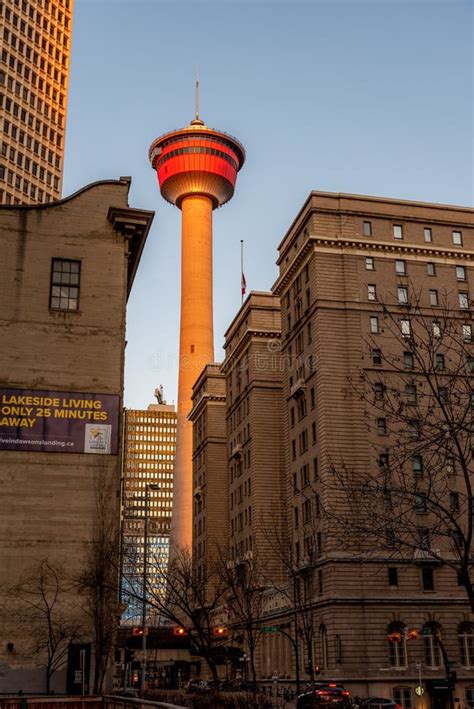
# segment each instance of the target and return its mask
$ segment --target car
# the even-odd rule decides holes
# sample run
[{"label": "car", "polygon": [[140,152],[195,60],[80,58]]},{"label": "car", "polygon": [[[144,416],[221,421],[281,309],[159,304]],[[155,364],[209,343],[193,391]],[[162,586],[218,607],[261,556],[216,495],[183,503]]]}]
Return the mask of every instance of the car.
[{"label": "car", "polygon": [[370,697],[366,699],[362,699],[359,704],[360,709],[402,709],[402,707],[393,700],[388,698],[380,697]]},{"label": "car", "polygon": [[341,709],[348,709],[352,707],[352,703],[349,691],[345,689],[343,685],[328,681],[317,681],[308,685],[305,692],[298,697],[297,702],[297,709],[309,709],[313,707],[337,707]]}]

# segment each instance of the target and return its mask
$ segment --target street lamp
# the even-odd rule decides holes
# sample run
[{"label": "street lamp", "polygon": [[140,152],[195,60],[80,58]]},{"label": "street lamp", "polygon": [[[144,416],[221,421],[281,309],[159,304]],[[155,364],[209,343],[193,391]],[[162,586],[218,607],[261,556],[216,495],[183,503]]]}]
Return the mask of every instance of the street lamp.
[{"label": "street lamp", "polygon": [[143,699],[145,688],[145,682],[147,663],[147,647],[146,624],[147,590],[147,567],[148,545],[148,504],[149,498],[148,494],[150,490],[155,491],[160,489],[160,485],[156,483],[148,483],[145,485],[144,508],[144,541],[143,564],[143,587],[142,610],[142,668],[140,682],[140,694]]}]

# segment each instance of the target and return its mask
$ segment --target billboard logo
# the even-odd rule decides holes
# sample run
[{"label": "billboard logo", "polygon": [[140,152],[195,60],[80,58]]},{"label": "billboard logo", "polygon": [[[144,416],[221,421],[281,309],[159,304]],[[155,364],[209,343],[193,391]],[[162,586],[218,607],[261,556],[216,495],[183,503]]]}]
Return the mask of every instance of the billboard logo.
[{"label": "billboard logo", "polygon": [[84,451],[85,453],[106,454],[111,454],[111,425],[103,424],[85,424],[85,434]]}]

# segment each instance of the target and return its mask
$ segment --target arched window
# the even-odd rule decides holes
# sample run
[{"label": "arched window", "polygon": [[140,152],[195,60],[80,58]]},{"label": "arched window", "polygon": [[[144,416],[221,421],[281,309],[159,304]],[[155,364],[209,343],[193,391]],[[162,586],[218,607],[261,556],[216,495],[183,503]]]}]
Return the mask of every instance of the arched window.
[{"label": "arched window", "polygon": [[467,621],[462,623],[458,627],[458,639],[459,647],[460,663],[463,667],[470,668],[474,667],[474,624]]},{"label": "arched window", "polygon": [[424,661],[427,667],[431,669],[437,669],[441,667],[442,661],[440,646],[436,639],[441,633],[441,627],[436,622],[428,622],[423,625],[423,639]]},{"label": "arched window", "polygon": [[397,668],[406,668],[407,664],[405,625],[399,621],[393,621],[387,628],[387,639],[389,651],[389,659],[390,667]]},{"label": "arched window", "polygon": [[329,652],[327,631],[326,626],[322,624],[319,629],[320,644],[321,652],[321,662],[323,669],[327,669],[329,665]]}]

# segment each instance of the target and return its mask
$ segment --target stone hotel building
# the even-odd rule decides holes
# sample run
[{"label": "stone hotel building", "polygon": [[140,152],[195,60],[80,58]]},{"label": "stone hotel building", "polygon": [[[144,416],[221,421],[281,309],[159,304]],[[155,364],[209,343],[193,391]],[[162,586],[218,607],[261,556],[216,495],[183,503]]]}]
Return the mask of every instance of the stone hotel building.
[{"label": "stone hotel building", "polygon": [[[452,540],[438,539],[432,546],[422,492],[417,498],[414,518],[420,532],[411,553],[395,548],[390,533],[376,545],[350,535],[341,540],[342,516],[351,506],[338,486],[345,469],[378,479],[397,447],[398,434],[389,415],[381,414],[376,399],[395,386],[393,361],[398,361],[407,383],[402,395],[411,403],[420,384],[410,347],[412,303],[436,340],[442,316],[453,322],[468,349],[472,334],[471,298],[474,287],[474,213],[470,208],[312,191],[277,249],[279,274],[271,293],[250,293],[226,333],[225,362],[211,373],[221,388],[220,407],[224,409],[223,382],[225,378],[226,441],[218,417],[198,441],[196,427],[198,406],[195,401],[195,481],[207,503],[194,505],[196,564],[204,563],[209,544],[198,546],[215,513],[207,501],[218,498],[221,529],[228,529],[229,558],[236,563],[257,563],[257,558],[272,553],[266,546],[269,515],[285,541],[286,555],[280,577],[305,589],[305,613],[310,609],[312,634],[298,633],[299,674],[304,679],[307,665],[317,666],[321,678],[341,682],[357,696],[390,696],[405,708],[448,705],[446,662],[457,675],[453,699],[463,706],[474,706],[474,616],[455,570],[439,559],[449,557]],[[296,676],[295,651],[288,635],[294,637],[295,607],[277,585],[267,584],[264,625],[285,631],[261,634],[259,678],[270,680],[276,673],[281,681],[294,683]],[[462,518],[463,481],[447,460],[444,481],[447,505]],[[217,433],[220,441],[219,474],[212,459],[197,453]],[[358,395],[353,381],[374,382],[375,401]],[[437,349],[436,365],[440,376],[449,362],[449,353]],[[212,400],[204,373],[199,382],[200,402]],[[420,455],[412,457],[410,475],[417,477],[422,463]],[[419,698],[415,691],[421,674],[425,695]],[[397,502],[392,503],[386,519],[396,517]],[[408,630],[417,629],[421,638],[409,640]],[[434,636],[442,638],[444,659]],[[227,521],[222,517],[225,498]],[[263,358],[254,355],[261,347]]]}]

